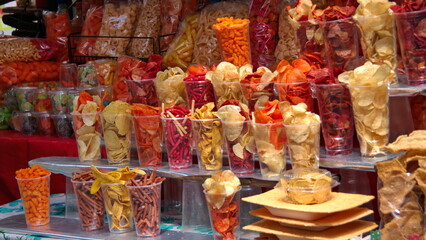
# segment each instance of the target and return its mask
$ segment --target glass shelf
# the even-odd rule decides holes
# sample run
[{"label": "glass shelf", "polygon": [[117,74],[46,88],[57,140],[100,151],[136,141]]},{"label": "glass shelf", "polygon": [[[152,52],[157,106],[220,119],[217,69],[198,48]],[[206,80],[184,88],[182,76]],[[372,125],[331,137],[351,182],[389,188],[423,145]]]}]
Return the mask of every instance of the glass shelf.
[{"label": "glass shelf", "polygon": [[423,92],[425,92],[426,94],[426,84],[415,86],[408,85],[403,83],[398,83],[397,85],[391,86],[390,85],[389,92],[390,97],[399,97],[410,96],[414,96]]}]

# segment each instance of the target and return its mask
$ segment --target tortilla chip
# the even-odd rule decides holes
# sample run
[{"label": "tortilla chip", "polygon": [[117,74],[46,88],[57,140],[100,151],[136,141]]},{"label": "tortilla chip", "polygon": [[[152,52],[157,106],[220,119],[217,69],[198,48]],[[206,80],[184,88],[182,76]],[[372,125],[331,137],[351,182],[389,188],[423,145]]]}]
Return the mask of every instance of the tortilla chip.
[{"label": "tortilla chip", "polygon": [[394,212],[399,210],[405,199],[405,196],[410,192],[411,192],[416,182],[411,180],[405,175],[394,175],[389,178],[382,188],[378,190],[378,195],[380,206],[380,210],[382,214],[386,214]]},{"label": "tortilla chip", "polygon": [[384,147],[384,149],[393,153],[403,152],[404,151],[426,151],[426,130],[415,130],[417,131],[413,131],[410,135],[402,135],[397,138],[394,142]]},{"label": "tortilla chip", "polygon": [[378,162],[376,165],[377,173],[380,179],[383,183],[386,183],[388,179],[392,176],[399,174],[406,174],[406,170],[402,164],[396,158],[388,161]]}]

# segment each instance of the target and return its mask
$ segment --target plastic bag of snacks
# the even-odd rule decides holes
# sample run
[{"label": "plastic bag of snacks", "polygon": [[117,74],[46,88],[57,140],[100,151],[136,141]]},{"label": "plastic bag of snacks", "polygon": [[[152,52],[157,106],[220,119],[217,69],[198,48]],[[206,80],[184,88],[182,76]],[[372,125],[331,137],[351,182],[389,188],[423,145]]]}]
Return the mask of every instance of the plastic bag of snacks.
[{"label": "plastic bag of snacks", "polygon": [[[83,36],[99,36],[100,31],[102,24],[102,20],[104,9],[103,5],[98,7],[95,7],[88,10],[81,34]],[[88,56],[92,54],[92,51],[96,43],[97,38],[93,37],[81,37],[76,49],[78,55]]]},{"label": "plastic bag of snacks", "polygon": [[157,72],[161,70],[162,57],[158,55],[152,55],[149,59],[147,63],[137,59],[127,56],[122,56],[118,59],[117,64],[117,70],[114,78],[113,85],[114,100],[121,100],[126,102],[130,102],[130,96],[126,82],[126,80],[133,80],[152,79],[156,77]]},{"label": "plastic bag of snacks", "polygon": [[175,34],[178,30],[182,10],[183,6],[182,0],[161,0],[161,34],[160,43],[160,51],[166,51],[169,47],[170,43],[171,43],[175,36],[174,35],[166,36],[163,35]]},{"label": "plastic bag of snacks", "polygon": [[82,16],[84,17],[86,16],[88,11],[92,8],[96,7],[103,6],[103,0],[82,0]]},{"label": "plastic bag of snacks", "polygon": [[132,39],[127,50],[127,54],[135,57],[142,58],[147,58],[154,53],[156,47],[157,41],[161,26],[160,15],[161,15],[160,8],[160,0],[142,0],[142,5],[136,25],[133,37],[149,37],[153,39]]},{"label": "plastic bag of snacks", "polygon": [[179,32],[177,36],[173,40],[168,49],[164,57],[164,65],[170,67],[178,66],[184,70],[186,70],[192,61],[194,50],[194,44],[195,40],[196,32],[198,25],[199,14],[194,14],[194,15],[187,17],[182,24]]},{"label": "plastic bag of snacks", "polygon": [[[275,49],[275,53],[276,61],[278,62],[284,59],[291,61],[295,60],[298,56],[299,48],[296,43],[296,36],[293,28],[290,23],[290,18],[285,6],[281,11],[279,18],[279,23],[278,32],[279,40]],[[288,2],[284,5],[288,6]]]},{"label": "plastic bag of snacks", "polygon": [[59,77],[59,67],[60,63],[56,62],[44,61],[39,62],[33,61],[35,62],[16,62],[0,65],[0,84],[8,86],[22,82],[52,81],[57,81]]},{"label": "plastic bag of snacks", "polygon": [[51,39],[55,40],[58,38],[64,37],[68,37],[71,33],[71,25],[68,13],[67,11],[60,12],[56,13],[52,12],[47,12],[47,11],[43,13],[44,17],[44,21],[46,28],[46,34],[48,39]]},{"label": "plastic bag of snacks", "polygon": [[[131,2],[119,0],[105,0],[104,13],[102,21],[102,25],[99,36],[120,37],[131,37],[133,32],[137,13],[140,5],[136,2]],[[123,55],[125,52],[130,39],[128,38],[98,38],[96,42],[95,47],[93,50],[93,55],[100,56],[108,56],[117,57]]]},{"label": "plastic bag of snacks", "polygon": [[250,36],[252,59],[252,63],[255,69],[260,66],[264,66],[269,67],[275,63],[275,58],[274,54],[277,42],[276,41],[277,34],[278,28],[278,23],[279,15],[277,4],[278,6],[279,1],[275,0],[252,0],[251,3],[249,17],[250,15]]},{"label": "plastic bag of snacks", "polygon": [[6,38],[4,39],[0,39],[0,64],[4,64],[12,62],[21,61],[42,61],[54,59],[58,56],[58,53],[62,50],[63,46],[54,41],[48,39],[26,38]]},{"label": "plastic bag of snacks", "polygon": [[248,18],[248,5],[244,2],[230,1],[225,2],[221,2],[209,5],[201,11],[197,33],[196,38],[194,51],[194,55],[192,63],[196,64],[211,65],[219,62],[221,59],[220,51],[219,50],[215,32],[211,26],[216,23],[217,18],[233,16],[235,18]]},{"label": "plastic bag of snacks", "polygon": [[117,66],[117,62],[115,60],[109,59],[98,59],[100,60],[90,61],[87,63],[90,64],[94,65],[99,85],[112,85],[112,84]]}]

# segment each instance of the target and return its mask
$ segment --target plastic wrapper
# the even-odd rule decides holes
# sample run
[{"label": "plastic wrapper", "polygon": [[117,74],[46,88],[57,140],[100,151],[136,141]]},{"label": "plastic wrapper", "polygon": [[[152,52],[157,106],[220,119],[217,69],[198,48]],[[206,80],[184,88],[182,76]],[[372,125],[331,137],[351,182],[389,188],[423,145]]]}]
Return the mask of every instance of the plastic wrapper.
[{"label": "plastic wrapper", "polygon": [[148,59],[148,63],[142,61],[128,56],[121,56],[117,61],[117,70],[114,78],[113,85],[114,100],[121,100],[126,102],[130,102],[130,96],[126,82],[126,80],[135,80],[152,79],[156,77],[157,73],[161,68],[162,57],[158,55],[153,55]]},{"label": "plastic wrapper", "polygon": [[0,82],[4,85],[9,86],[23,82],[28,82],[51,81],[57,81],[59,74],[59,63],[46,61],[38,62],[15,62],[7,64],[0,65]]},{"label": "plastic wrapper", "polygon": [[115,60],[107,59],[98,59],[100,60],[90,61],[89,60],[88,64],[93,64],[95,67],[96,74],[99,85],[112,85],[117,66],[117,62]]},{"label": "plastic wrapper", "polygon": [[[102,20],[104,11],[104,6],[98,6],[88,10],[81,34],[83,36],[99,36],[102,24]],[[76,48],[76,52],[78,55],[89,56],[91,55],[94,47],[96,43],[97,38],[93,37],[84,38],[86,37],[81,37]]]},{"label": "plastic wrapper", "polygon": [[277,37],[279,16],[278,7],[279,0],[252,0],[251,3],[249,15],[250,23],[250,32],[251,54],[253,67],[256,69],[261,66],[269,67],[275,63],[275,58],[274,54],[277,43],[276,39]]},{"label": "plastic wrapper", "polygon": [[155,79],[145,79],[143,80],[130,80],[126,81],[131,97],[131,102],[134,103],[140,103],[145,104],[150,106],[159,107],[157,94],[155,86]]},{"label": "plastic wrapper", "polygon": [[213,29],[211,26],[216,23],[217,18],[234,16],[232,17],[237,18],[248,18],[248,6],[245,2],[231,1],[221,2],[209,5],[201,11],[197,33],[196,38],[194,52],[194,56],[192,62],[196,64],[201,64],[209,66],[218,63],[221,59],[221,55],[219,50],[215,31]]},{"label": "plastic wrapper", "polygon": [[82,0],[82,16],[85,18],[87,14],[88,11],[92,8],[96,7],[103,6],[104,3],[103,0]]},{"label": "plastic wrapper", "polygon": [[26,38],[9,38],[5,39],[0,39],[0,64],[4,64],[19,61],[23,61],[27,62],[32,61],[43,61],[55,59],[57,58],[59,53],[63,50],[64,46],[63,46],[55,41],[48,39]]},{"label": "plastic wrapper", "polygon": [[102,20],[102,26],[100,30],[99,36],[105,36],[106,38],[97,38],[95,46],[92,55],[99,56],[105,56],[118,57],[125,54],[130,38],[107,38],[109,37],[131,37],[133,33],[135,21],[139,10],[139,4],[135,2],[130,2],[117,0],[105,2],[104,13]]},{"label": "plastic wrapper", "polygon": [[183,4],[182,0],[160,0],[161,6],[161,29],[160,50],[165,52],[169,47],[170,44],[173,40],[175,36],[174,35],[166,36],[163,35],[175,34],[178,31],[181,15],[183,8]]},{"label": "plastic wrapper", "polygon": [[44,17],[44,21],[46,28],[46,34],[48,39],[52,39],[55,40],[62,37],[67,38],[71,33],[71,25],[68,13],[69,12],[66,11],[58,13],[50,12],[45,12],[43,13]]},{"label": "plastic wrapper", "polygon": [[149,39],[132,39],[129,44],[127,54],[134,57],[143,58],[147,58],[156,52],[157,41],[159,34],[161,26],[160,15],[161,17],[160,6],[160,0],[141,0],[142,4],[140,12],[138,15],[138,19],[136,23],[134,32],[132,37],[144,37]]},{"label": "plastic wrapper", "polygon": [[172,67],[177,66],[185,70],[186,70],[192,61],[193,57],[196,33],[198,25],[199,14],[195,14],[187,17],[182,24],[179,32],[170,45],[164,57],[164,65]]},{"label": "plastic wrapper", "polygon": [[77,75],[77,65],[73,63],[68,63],[70,64],[62,64],[60,65],[59,74],[59,82],[62,88],[63,87],[68,87],[72,88],[77,87],[78,78]]}]

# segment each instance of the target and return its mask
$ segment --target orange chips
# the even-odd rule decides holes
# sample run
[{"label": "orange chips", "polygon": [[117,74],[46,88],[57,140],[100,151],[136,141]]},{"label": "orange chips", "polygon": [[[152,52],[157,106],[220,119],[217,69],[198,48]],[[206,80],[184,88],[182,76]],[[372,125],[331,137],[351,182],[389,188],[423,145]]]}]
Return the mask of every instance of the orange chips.
[{"label": "orange chips", "polygon": [[235,19],[232,17],[225,17],[223,18],[217,18],[217,23],[212,26],[215,29],[218,42],[220,47],[223,60],[232,63],[237,66],[242,66],[242,65],[251,63],[251,55],[249,37],[249,19]]}]

